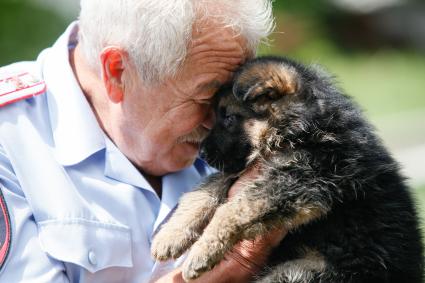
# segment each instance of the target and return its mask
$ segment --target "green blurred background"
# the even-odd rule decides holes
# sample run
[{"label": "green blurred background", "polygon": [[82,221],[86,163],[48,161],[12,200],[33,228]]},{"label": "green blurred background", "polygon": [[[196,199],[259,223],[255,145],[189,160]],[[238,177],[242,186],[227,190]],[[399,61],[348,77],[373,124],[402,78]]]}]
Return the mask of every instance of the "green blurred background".
[{"label": "green blurred background", "polygon": [[[349,94],[355,97],[364,109],[365,113],[376,127],[380,135],[393,154],[400,162],[416,197],[422,214],[425,218],[425,63],[425,2],[420,0],[276,0],[274,4],[276,20],[276,30],[268,44],[261,47],[260,54],[285,54],[306,63],[319,63],[336,76],[340,86]],[[0,66],[23,60],[34,60],[39,52],[53,43],[71,21],[78,16],[79,0],[0,0]]]}]

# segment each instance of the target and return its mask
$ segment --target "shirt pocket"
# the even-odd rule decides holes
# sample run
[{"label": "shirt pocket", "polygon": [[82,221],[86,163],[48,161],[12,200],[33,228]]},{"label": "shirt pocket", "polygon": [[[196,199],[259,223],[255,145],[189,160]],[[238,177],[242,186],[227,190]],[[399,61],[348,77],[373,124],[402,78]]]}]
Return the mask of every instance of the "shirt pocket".
[{"label": "shirt pocket", "polygon": [[111,267],[133,267],[132,256],[131,231],[127,226],[77,219],[68,219],[66,220],[51,220],[39,222],[39,240],[44,251],[57,260],[64,262],[69,262],[83,267],[92,273]]}]

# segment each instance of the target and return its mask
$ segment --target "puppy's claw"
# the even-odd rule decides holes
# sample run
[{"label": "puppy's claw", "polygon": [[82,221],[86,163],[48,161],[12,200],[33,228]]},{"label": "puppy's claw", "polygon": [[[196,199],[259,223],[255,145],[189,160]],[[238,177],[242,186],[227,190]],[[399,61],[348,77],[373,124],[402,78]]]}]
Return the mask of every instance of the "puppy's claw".
[{"label": "puppy's claw", "polygon": [[215,253],[211,254],[208,247],[202,248],[198,241],[190,251],[183,265],[183,278],[186,281],[192,280],[197,278],[205,272],[213,269],[216,264],[221,260],[219,253],[215,254]]},{"label": "puppy's claw", "polygon": [[176,233],[168,233],[160,231],[155,237],[152,243],[151,250],[151,254],[154,259],[161,261],[165,261],[171,259],[176,259],[182,255],[186,250],[188,248],[187,241],[184,237],[176,235]]},{"label": "puppy's claw", "polygon": [[206,256],[194,256],[189,255],[185,262],[183,266],[183,270],[182,274],[183,278],[186,282],[190,280],[193,280],[201,276],[201,274],[212,269],[213,265],[211,264]]}]

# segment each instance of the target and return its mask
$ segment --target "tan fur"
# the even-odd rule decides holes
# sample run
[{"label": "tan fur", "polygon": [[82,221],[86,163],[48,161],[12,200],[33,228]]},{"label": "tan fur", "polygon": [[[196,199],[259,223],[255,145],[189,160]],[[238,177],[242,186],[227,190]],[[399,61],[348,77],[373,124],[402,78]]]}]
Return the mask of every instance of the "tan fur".
[{"label": "tan fur", "polygon": [[269,64],[265,66],[260,65],[247,70],[240,76],[237,83],[242,84],[250,84],[250,81],[253,77],[258,78],[259,83],[255,84],[247,91],[247,95],[252,99],[265,93],[273,98],[277,98],[278,96],[295,94],[299,88],[299,77],[294,68],[280,64]]},{"label": "tan fur", "polygon": [[[311,250],[304,256],[306,257],[287,262],[284,267],[285,268],[286,282],[303,282],[308,283],[310,282],[308,276],[305,275],[310,273],[308,271],[315,272],[320,272],[326,269],[326,263],[322,255],[321,255],[316,251]],[[311,273],[311,281],[313,273]],[[299,281],[304,280],[306,281]]]},{"label": "tan fur", "polygon": [[285,226],[289,228],[287,229],[292,229],[296,228],[313,220],[321,217],[327,213],[327,211],[321,208],[315,207],[305,207],[304,203],[304,208],[302,204],[297,213],[286,222],[285,221]]},{"label": "tan fur", "polygon": [[[183,266],[183,278],[187,281],[199,277],[202,273],[211,269],[223,258],[225,253],[230,250],[233,246],[245,236],[244,231],[249,228],[251,228],[254,223],[258,223],[258,219],[268,206],[267,201],[263,199],[253,201],[246,198],[245,194],[240,193],[227,203],[220,206],[216,211],[213,217],[200,238],[193,245]],[[258,235],[258,230],[251,235]]]},{"label": "tan fur", "polygon": [[267,136],[269,128],[268,122],[265,120],[261,121],[253,119],[249,119],[251,120],[247,120],[243,126],[246,134],[249,139],[251,144],[253,148],[252,152],[248,158],[247,164],[250,164],[257,160],[258,157],[262,155],[262,151],[267,150]]},{"label": "tan fur", "polygon": [[325,271],[327,264],[323,256],[318,251],[311,249],[306,249],[301,252],[305,255],[300,258],[286,262],[280,265],[278,269],[268,275],[262,282],[276,282],[299,283],[308,283],[312,282],[315,274],[320,273]]},{"label": "tan fur", "polygon": [[294,94],[298,89],[298,84],[299,84],[296,72],[293,68],[289,68],[288,66],[281,65],[277,65],[273,64],[266,67],[263,71],[266,77],[268,72],[269,79],[265,81],[265,88],[275,88],[282,94]]},{"label": "tan fur", "polygon": [[305,248],[305,254],[304,258],[292,261],[292,264],[297,265],[301,267],[305,270],[323,271],[326,267],[326,262],[322,254],[321,254],[316,250],[311,249],[307,248],[306,250]]},{"label": "tan fur", "polygon": [[201,190],[200,190],[184,194],[179,203],[179,207],[173,215],[173,221],[169,221],[161,227],[160,231],[154,238],[151,250],[153,257],[159,260],[166,260],[170,258],[177,258],[187,249],[191,246],[193,242],[197,239],[209,220],[209,216],[214,212],[216,205],[214,205],[215,201],[207,191]]},{"label": "tan fur", "polygon": [[250,139],[252,145],[256,148],[258,148],[263,144],[267,134],[267,132],[269,128],[268,122],[264,120],[260,121],[260,120],[251,119],[246,121],[244,125],[244,129]]}]

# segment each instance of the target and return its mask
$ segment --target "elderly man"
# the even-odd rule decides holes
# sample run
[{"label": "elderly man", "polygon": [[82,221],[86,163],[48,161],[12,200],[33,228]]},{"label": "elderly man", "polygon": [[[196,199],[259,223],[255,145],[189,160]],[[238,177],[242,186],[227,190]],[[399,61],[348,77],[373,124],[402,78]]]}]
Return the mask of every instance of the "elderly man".
[{"label": "elderly man", "polygon": [[[253,56],[257,45],[272,29],[271,5],[268,0],[205,1],[193,0],[125,0],[81,0],[80,22],[73,23],[51,48],[43,51],[35,62],[23,62],[0,68],[0,282],[180,282],[179,261],[164,264],[155,262],[150,258],[150,245],[153,234],[172,211],[181,195],[193,187],[212,170],[197,157],[200,143],[213,123],[210,101],[218,87],[231,79],[233,71],[248,58]],[[265,259],[268,249],[278,238],[269,235],[255,243],[243,243],[215,269],[199,279],[200,282],[245,282]]]}]

